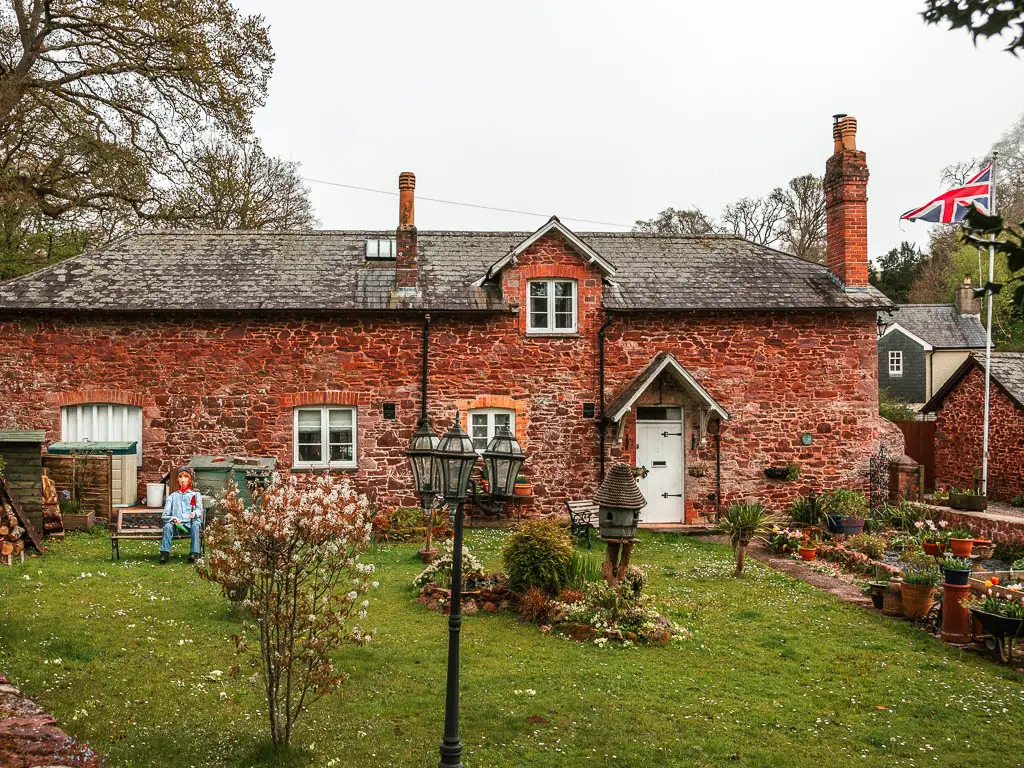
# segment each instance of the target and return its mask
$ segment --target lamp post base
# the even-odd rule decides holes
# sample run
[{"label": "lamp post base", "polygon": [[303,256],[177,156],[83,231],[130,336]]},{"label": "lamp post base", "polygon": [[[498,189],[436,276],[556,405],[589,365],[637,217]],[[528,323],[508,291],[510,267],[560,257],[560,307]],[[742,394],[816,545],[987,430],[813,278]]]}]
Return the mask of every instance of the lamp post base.
[{"label": "lamp post base", "polygon": [[459,669],[461,617],[462,577],[462,556],[464,521],[463,504],[460,500],[456,505],[454,512],[454,530],[451,595],[449,622],[449,639],[446,690],[444,735],[440,747],[440,757],[439,768],[463,768],[461,757],[463,749],[459,728]]}]

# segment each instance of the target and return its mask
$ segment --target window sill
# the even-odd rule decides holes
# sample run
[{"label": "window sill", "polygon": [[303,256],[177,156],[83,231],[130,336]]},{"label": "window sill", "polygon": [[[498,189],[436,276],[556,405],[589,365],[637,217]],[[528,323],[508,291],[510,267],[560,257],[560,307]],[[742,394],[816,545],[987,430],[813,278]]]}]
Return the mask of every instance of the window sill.
[{"label": "window sill", "polygon": [[311,474],[329,472],[327,473],[344,472],[357,472],[359,469],[358,465],[348,466],[332,466],[323,465],[319,466],[294,466],[288,469],[291,473],[306,473]]},{"label": "window sill", "polygon": [[582,338],[583,334],[578,331],[563,332],[555,331],[526,331],[525,335],[528,337],[543,337],[566,338]]}]

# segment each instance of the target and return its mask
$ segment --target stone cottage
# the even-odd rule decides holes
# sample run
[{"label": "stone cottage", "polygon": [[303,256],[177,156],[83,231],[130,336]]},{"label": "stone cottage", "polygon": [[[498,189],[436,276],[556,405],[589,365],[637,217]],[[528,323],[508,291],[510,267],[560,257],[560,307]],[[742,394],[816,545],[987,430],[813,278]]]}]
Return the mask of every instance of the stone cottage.
[{"label": "stone cottage", "polygon": [[[984,354],[975,354],[963,363],[922,410],[926,413],[934,413],[936,422],[935,452],[936,478],[939,485],[969,489],[976,487],[982,464],[985,390]],[[1024,353],[994,352],[991,359],[990,425],[988,496],[996,500],[1010,500],[1024,493]]]},{"label": "stone cottage", "polygon": [[[481,450],[499,426],[511,427],[529,457],[523,471],[534,487],[534,511],[564,510],[564,500],[591,496],[608,462],[622,459],[651,469],[644,483],[647,522],[692,522],[734,499],[754,497],[779,506],[807,488],[864,487],[864,470],[886,424],[878,416],[876,313],[892,304],[868,284],[866,159],[855,143],[856,120],[846,117],[833,127],[834,151],[826,165],[828,264],[823,266],[731,236],[692,237],[573,231],[554,217],[534,232],[418,231],[414,224],[415,178],[403,172],[396,231],[160,232],[140,234],[0,285],[0,407],[13,427],[44,429],[48,438],[138,439],[141,453],[140,482],[153,481],[195,454],[271,455],[293,473],[345,472],[380,505],[416,504],[404,453],[424,405],[439,434],[457,413]],[[766,468],[800,464],[797,482],[767,479]]]}]

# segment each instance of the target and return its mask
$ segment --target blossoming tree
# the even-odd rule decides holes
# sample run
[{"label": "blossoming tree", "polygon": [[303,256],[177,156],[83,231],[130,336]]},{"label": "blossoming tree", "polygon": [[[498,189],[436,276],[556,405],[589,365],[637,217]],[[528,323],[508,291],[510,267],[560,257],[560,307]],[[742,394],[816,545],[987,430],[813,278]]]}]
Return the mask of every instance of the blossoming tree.
[{"label": "blossoming tree", "polygon": [[243,635],[236,638],[240,653],[249,653],[260,669],[267,701],[271,738],[275,748],[289,744],[296,719],[309,704],[340,686],[347,676],[334,667],[331,654],[345,643],[364,644],[371,639],[358,625],[369,603],[363,597],[373,585],[373,566],[359,560],[370,542],[372,516],[366,496],[357,496],[348,482],[324,475],[304,484],[276,476],[263,488],[254,490],[252,503],[244,505],[235,487],[230,487],[220,507],[225,515],[209,525],[207,577],[223,586],[227,595],[241,599],[259,639],[259,648],[249,648]]}]

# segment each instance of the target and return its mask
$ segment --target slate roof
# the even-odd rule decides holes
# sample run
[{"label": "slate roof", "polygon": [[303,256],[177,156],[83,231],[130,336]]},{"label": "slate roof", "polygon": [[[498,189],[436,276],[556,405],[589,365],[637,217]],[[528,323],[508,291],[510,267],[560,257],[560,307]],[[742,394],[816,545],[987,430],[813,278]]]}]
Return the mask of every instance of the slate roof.
[{"label": "slate roof", "polygon": [[[991,362],[991,378],[1020,407],[1024,410],[1024,352],[993,352]],[[931,400],[922,407],[921,412],[926,413],[937,410],[948,395],[970,370],[976,367],[984,372],[985,358],[984,353],[974,353],[958,368]]]},{"label": "slate roof", "polygon": [[[418,233],[421,296],[410,298],[393,295],[394,261],[366,261],[365,239],[394,237],[394,232],[352,231],[172,231],[139,234],[0,285],[0,310],[142,311],[177,310],[202,311],[300,310],[309,311],[414,309],[488,311],[509,310],[493,280],[475,287],[489,267],[532,233],[424,231]],[[682,237],[627,233],[591,232],[576,235],[617,267],[604,292],[604,307],[614,310],[884,309],[894,305],[876,289],[847,293],[836,287],[825,267],[731,236]]]},{"label": "slate roof", "polygon": [[898,304],[898,312],[880,312],[887,323],[896,323],[937,349],[984,349],[986,345],[986,331],[978,318],[972,315],[961,315],[955,304]]}]

